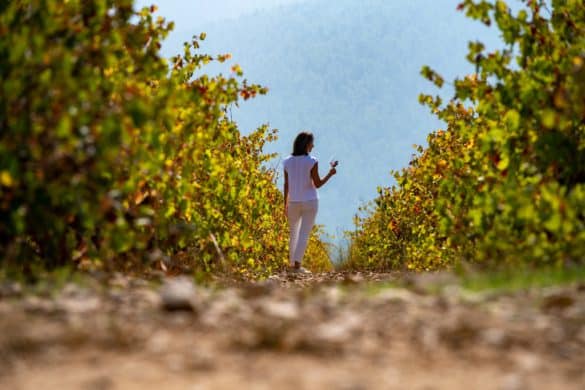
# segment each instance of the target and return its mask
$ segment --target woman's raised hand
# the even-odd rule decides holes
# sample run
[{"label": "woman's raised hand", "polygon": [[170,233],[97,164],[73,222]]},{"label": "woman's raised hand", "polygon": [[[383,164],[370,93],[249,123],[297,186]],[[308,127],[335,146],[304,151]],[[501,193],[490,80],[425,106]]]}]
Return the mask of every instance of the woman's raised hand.
[{"label": "woman's raised hand", "polygon": [[337,166],[339,162],[336,159],[335,161],[331,161],[330,164],[331,167],[329,172],[330,176],[332,176],[336,174],[336,166]]}]

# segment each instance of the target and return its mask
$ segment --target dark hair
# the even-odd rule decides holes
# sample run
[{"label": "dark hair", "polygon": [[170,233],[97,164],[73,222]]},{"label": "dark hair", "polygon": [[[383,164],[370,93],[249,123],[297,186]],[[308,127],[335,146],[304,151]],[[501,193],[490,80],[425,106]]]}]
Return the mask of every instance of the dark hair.
[{"label": "dark hair", "polygon": [[295,139],[293,147],[293,151],[292,155],[295,156],[308,155],[307,149],[308,145],[314,141],[314,137],[312,133],[308,132],[300,132]]}]

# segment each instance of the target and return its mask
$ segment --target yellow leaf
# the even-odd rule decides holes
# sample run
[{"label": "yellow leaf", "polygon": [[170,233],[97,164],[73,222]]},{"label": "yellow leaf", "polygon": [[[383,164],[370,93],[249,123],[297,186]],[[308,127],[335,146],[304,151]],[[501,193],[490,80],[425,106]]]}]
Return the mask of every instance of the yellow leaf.
[{"label": "yellow leaf", "polygon": [[546,109],[542,114],[542,118],[541,121],[544,127],[550,129],[554,127],[556,122],[556,112],[550,109]]},{"label": "yellow leaf", "polygon": [[497,166],[498,169],[502,171],[507,169],[509,165],[509,157],[505,155],[504,155],[498,163]]},{"label": "yellow leaf", "polygon": [[14,183],[13,179],[9,172],[7,171],[2,171],[0,174],[0,184],[6,187],[12,187]]}]

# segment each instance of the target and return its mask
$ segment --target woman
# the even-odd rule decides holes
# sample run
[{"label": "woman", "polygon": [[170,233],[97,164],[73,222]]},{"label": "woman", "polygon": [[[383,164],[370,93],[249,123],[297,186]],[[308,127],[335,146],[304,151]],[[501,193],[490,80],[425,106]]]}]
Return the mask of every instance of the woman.
[{"label": "woman", "polygon": [[307,132],[300,132],[294,142],[292,155],[286,158],[283,163],[284,167],[284,200],[285,214],[288,219],[290,231],[289,245],[290,249],[290,264],[293,271],[304,273],[311,273],[301,266],[302,261],[308,240],[318,209],[318,196],[317,189],[324,185],[336,172],[337,161],[331,163],[331,168],[329,172],[324,178],[320,178],[318,171],[318,162],[316,158],[309,155],[314,145],[314,138],[312,134]]}]

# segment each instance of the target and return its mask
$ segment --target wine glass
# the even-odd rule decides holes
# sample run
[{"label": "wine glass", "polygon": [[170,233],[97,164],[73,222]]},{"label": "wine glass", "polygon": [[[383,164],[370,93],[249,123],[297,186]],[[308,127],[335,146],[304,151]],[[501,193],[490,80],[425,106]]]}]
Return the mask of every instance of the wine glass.
[{"label": "wine glass", "polygon": [[339,163],[338,160],[335,159],[336,156],[334,155],[332,155],[329,160],[329,165],[330,163],[331,168],[335,168],[338,164]]}]

